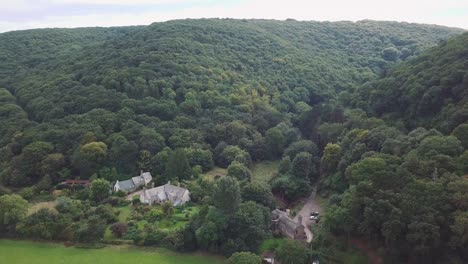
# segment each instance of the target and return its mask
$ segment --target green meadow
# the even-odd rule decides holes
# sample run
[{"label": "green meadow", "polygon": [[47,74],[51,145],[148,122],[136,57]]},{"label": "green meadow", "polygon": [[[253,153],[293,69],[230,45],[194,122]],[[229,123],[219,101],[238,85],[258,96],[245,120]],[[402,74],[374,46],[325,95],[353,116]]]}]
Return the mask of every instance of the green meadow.
[{"label": "green meadow", "polygon": [[105,264],[109,263],[116,264],[126,264],[130,263],[147,264],[219,264],[224,263],[222,258],[199,254],[183,254],[172,252],[168,250],[156,248],[138,248],[122,246],[108,247],[101,249],[85,249],[70,247],[66,247],[61,244],[32,242],[28,241],[0,240],[0,263],[5,264],[66,264],[85,264],[89,263],[96,264]]}]

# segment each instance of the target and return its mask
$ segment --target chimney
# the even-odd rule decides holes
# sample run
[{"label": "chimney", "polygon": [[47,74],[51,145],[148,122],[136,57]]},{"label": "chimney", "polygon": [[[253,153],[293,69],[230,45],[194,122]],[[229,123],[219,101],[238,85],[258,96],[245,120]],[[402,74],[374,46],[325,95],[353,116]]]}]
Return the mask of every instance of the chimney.
[{"label": "chimney", "polygon": [[143,170],[140,170],[140,175],[144,174],[143,173]]},{"label": "chimney", "polygon": [[304,225],[302,223],[303,218],[302,215],[299,215],[298,218],[298,222],[300,225]]},{"label": "chimney", "polygon": [[154,188],[154,182],[152,182],[151,185],[152,188]]},{"label": "chimney", "polygon": [[146,188],[144,187],[143,186],[142,193],[140,195],[140,201],[142,201],[142,202],[148,199],[147,196],[146,192]]},{"label": "chimney", "polygon": [[290,215],[290,209],[286,209],[286,213],[289,218]]},{"label": "chimney", "polygon": [[171,183],[170,179],[167,183],[169,186]]}]

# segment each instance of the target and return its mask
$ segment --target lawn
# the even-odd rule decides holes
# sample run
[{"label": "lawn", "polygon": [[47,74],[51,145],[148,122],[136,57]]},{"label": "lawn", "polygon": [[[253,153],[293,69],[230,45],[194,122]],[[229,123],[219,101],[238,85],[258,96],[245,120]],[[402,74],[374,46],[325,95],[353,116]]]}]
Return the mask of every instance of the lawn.
[{"label": "lawn", "polygon": [[[126,223],[131,214],[131,210],[130,206],[121,206],[123,207],[119,207],[113,208],[117,211],[119,211],[118,220],[120,222]],[[104,236],[105,241],[106,240],[110,240],[115,239],[110,229],[111,225],[109,225],[106,229]]]},{"label": "lawn", "polygon": [[125,247],[121,246],[117,247],[109,247],[101,249],[82,249],[71,247],[67,248],[60,244],[43,243],[24,241],[0,240],[0,263],[11,264],[13,263],[18,264],[62,264],[85,264],[89,263],[96,264],[105,264],[109,263],[116,264],[126,264],[130,263],[147,264],[176,264],[180,263],[193,264],[220,264],[225,262],[219,257],[210,256],[201,254],[183,254],[172,252],[168,250],[156,248],[145,248]]},{"label": "lawn", "polygon": [[252,177],[251,181],[254,182],[262,184],[267,184],[273,177],[276,172],[277,172],[279,164],[279,161],[261,161],[263,162],[256,163],[253,165],[252,170]]},{"label": "lawn", "polygon": [[120,212],[118,218],[119,218],[119,222],[126,222],[128,218],[129,218],[131,214],[131,210],[130,206],[124,206],[122,207],[117,207],[116,209]]},{"label": "lawn", "polygon": [[[279,161],[263,161],[258,163],[253,164],[251,169],[252,173],[252,177],[251,181],[262,184],[267,184],[271,180],[278,169]],[[214,167],[213,169],[203,174],[204,178],[210,180],[214,180],[216,176],[223,177],[227,175],[227,169],[222,168],[218,167]]]}]

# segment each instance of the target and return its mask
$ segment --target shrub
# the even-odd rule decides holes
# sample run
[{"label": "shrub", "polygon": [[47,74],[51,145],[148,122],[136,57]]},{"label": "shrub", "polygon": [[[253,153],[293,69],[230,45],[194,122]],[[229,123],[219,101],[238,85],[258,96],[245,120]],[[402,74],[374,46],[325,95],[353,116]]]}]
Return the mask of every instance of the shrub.
[{"label": "shrub", "polygon": [[25,187],[27,188],[23,188],[20,192],[20,196],[24,198],[24,199],[29,201],[30,200],[35,196],[35,192],[33,187]]},{"label": "shrub", "polygon": [[101,205],[95,208],[95,214],[99,216],[102,220],[106,221],[106,223],[113,223],[117,221],[118,219],[117,215],[112,207],[108,205]]},{"label": "shrub", "polygon": [[122,238],[128,231],[128,227],[126,223],[118,222],[116,223],[115,223],[111,226],[111,230],[114,235],[119,238]]},{"label": "shrub", "polygon": [[174,208],[171,202],[167,201],[163,203],[161,207],[163,212],[166,217],[171,218],[173,216],[174,212]]},{"label": "shrub", "polygon": [[147,219],[148,221],[153,223],[160,220],[164,217],[164,214],[162,210],[160,209],[152,209],[147,215]]},{"label": "shrub", "polygon": [[140,198],[138,195],[136,195],[132,197],[132,203],[133,205],[137,205],[141,203]]},{"label": "shrub", "polygon": [[126,197],[127,193],[121,190],[120,190],[116,192],[115,191],[115,196],[120,197]]}]

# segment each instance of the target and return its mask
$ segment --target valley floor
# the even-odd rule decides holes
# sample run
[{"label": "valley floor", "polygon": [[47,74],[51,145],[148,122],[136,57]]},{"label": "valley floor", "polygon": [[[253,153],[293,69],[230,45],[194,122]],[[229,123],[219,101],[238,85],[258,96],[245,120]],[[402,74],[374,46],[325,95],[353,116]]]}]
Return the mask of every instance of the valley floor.
[{"label": "valley floor", "polygon": [[5,264],[29,264],[33,263],[38,264],[53,264],[57,263],[78,264],[86,264],[90,263],[97,264],[105,264],[109,263],[116,264],[121,264],[135,263],[144,264],[148,263],[169,264],[176,264],[180,263],[189,264],[219,264],[224,263],[222,258],[199,254],[181,254],[158,248],[138,248],[122,246],[108,247],[101,249],[83,249],[71,247],[68,248],[60,244],[10,240],[0,240],[0,263]]}]

